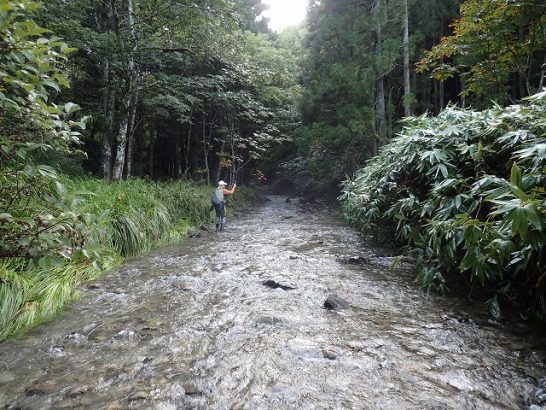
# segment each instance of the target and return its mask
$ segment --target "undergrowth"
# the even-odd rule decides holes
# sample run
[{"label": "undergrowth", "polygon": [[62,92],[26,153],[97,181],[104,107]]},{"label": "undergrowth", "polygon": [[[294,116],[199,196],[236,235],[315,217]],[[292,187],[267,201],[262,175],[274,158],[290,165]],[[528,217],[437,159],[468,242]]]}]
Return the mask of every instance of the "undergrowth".
[{"label": "undergrowth", "polygon": [[391,240],[417,254],[419,260],[417,277],[423,288],[444,291],[451,279],[458,278],[470,288],[487,294],[489,310],[498,319],[503,312],[516,312],[525,318],[532,318],[543,323],[546,317],[546,106],[546,90],[521,104],[503,108],[498,106],[481,112],[449,107],[436,117],[424,116],[406,119],[402,133],[394,139],[351,180],[345,182],[341,198],[346,218],[364,233]]},{"label": "undergrowth", "polygon": [[[210,222],[210,196],[213,188],[188,182],[151,182],[138,179],[112,184],[96,179],[87,178],[76,180],[62,180],[71,202],[67,204],[82,222],[78,227],[85,242],[79,251],[67,259],[45,264],[30,263],[22,258],[8,258],[0,260],[0,341],[11,335],[21,333],[59,314],[67,303],[77,298],[79,286],[84,282],[98,278],[107,271],[115,268],[127,257],[134,256],[158,246],[175,243],[180,240],[198,225]],[[248,206],[256,200],[254,190],[242,187],[231,200],[230,208],[233,212]]]}]

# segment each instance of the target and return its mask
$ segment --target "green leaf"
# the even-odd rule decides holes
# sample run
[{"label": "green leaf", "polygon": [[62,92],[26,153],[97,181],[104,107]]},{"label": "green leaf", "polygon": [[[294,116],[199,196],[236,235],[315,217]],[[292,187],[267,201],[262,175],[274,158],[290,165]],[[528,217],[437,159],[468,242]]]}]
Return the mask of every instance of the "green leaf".
[{"label": "green leaf", "polygon": [[71,102],[67,102],[64,107],[64,111],[69,114],[77,111],[81,109],[80,106]]},{"label": "green leaf", "polygon": [[518,187],[521,187],[522,183],[522,178],[520,169],[516,163],[513,163],[511,170],[511,175],[510,179],[511,183]]},{"label": "green leaf", "polygon": [[536,229],[541,230],[542,230],[542,223],[536,208],[535,205],[530,203],[531,204],[528,204],[523,208],[526,214],[528,220]]}]

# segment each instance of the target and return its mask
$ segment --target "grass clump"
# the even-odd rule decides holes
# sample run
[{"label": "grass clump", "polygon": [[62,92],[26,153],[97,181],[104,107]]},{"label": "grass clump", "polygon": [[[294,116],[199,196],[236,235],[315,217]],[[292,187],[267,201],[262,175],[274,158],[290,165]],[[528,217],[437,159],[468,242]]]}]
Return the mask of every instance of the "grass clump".
[{"label": "grass clump", "polygon": [[452,278],[462,279],[470,289],[479,289],[487,295],[490,311],[496,317],[511,310],[544,323],[546,315],[546,160],[546,91],[528,99],[525,103],[504,108],[498,107],[479,112],[450,107],[435,117],[423,116],[405,120],[403,132],[394,139],[352,179],[345,182],[341,198],[346,218],[363,232],[392,241],[411,250],[419,256],[418,280],[425,289],[446,290]]},{"label": "grass clump", "polygon": [[96,279],[106,270],[112,269],[121,263],[121,258],[111,252],[109,255],[102,255],[100,266],[92,263],[71,263],[50,269],[44,269],[37,266],[22,271],[13,269],[9,263],[3,262],[0,267],[0,341],[11,335],[23,332],[59,314],[65,305],[78,297],[78,287],[84,282]]},{"label": "grass clump", "polygon": [[109,184],[97,179],[85,179],[68,183],[72,190],[93,193],[78,205],[82,211],[99,217],[91,233],[91,240],[101,243],[116,250],[122,257],[134,256],[155,246],[179,240],[191,226],[206,222],[209,214],[210,188],[187,182],[154,182],[135,179],[114,184]]}]

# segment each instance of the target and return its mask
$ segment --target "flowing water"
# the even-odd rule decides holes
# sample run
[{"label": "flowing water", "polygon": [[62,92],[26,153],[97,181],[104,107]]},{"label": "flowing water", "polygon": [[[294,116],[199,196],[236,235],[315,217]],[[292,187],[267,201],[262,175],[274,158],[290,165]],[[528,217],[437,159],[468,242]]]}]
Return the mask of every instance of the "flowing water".
[{"label": "flowing water", "polygon": [[[81,300],[73,304],[62,317],[37,328],[19,340],[12,339],[0,344],[0,407],[28,409],[68,408],[143,409],[325,409],[408,408],[431,409],[465,408],[521,408],[546,372],[544,341],[491,322],[464,299],[424,295],[414,283],[411,266],[403,264],[392,273],[392,259],[364,247],[353,230],[343,225],[335,213],[286,202],[282,197],[272,197],[261,209],[232,222],[224,233],[210,233],[129,261],[118,271],[83,289]],[[335,293],[350,304],[346,309],[334,311],[323,308],[325,298]],[[263,286],[269,280],[284,286],[287,290]]]}]

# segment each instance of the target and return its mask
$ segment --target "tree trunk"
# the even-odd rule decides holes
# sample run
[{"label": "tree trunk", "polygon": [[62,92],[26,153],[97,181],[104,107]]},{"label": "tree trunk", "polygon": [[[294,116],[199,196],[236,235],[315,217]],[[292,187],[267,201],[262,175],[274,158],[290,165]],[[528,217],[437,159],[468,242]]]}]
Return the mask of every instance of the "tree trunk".
[{"label": "tree trunk", "polygon": [[[117,138],[116,156],[115,159],[112,172],[112,179],[115,181],[119,181],[122,179],[125,160],[127,140],[128,123],[129,119],[127,115],[125,115],[122,120],[119,127]],[[131,97],[127,97],[127,99],[124,103],[124,110],[126,113],[129,109]]]},{"label": "tree trunk", "polygon": [[174,177],[175,179],[179,179],[181,174],[181,155],[180,136],[178,135],[176,136],[175,137],[175,142],[174,153],[175,157],[174,162]]},{"label": "tree trunk", "polygon": [[128,179],[132,176],[132,172],[134,156],[134,144],[136,128],[136,121],[138,104],[139,92],[136,88],[133,98],[130,113],[128,125],[128,140],[127,144],[126,165],[126,175]]},{"label": "tree trunk", "polygon": [[408,0],[403,0],[404,12],[403,20],[404,20],[403,46],[404,60],[404,115],[407,117],[412,115],[411,102],[411,93],[410,74],[409,41],[409,25]]},{"label": "tree trunk", "polygon": [[434,112],[436,116],[438,114],[440,110],[440,106],[439,101],[440,101],[439,96],[439,81],[437,80],[433,80],[434,92],[433,96],[434,102]]},{"label": "tree trunk", "polygon": [[[203,121],[202,136],[203,150],[204,164],[206,172],[208,186],[209,185],[211,184],[210,172],[208,160],[208,156],[209,152],[206,131],[206,117],[204,111],[203,114]],[[212,129],[212,124],[211,127]]]},{"label": "tree trunk", "polygon": [[186,143],[185,158],[184,165],[185,167],[184,176],[186,179],[190,170],[190,157],[189,159],[190,154],[191,144],[192,128],[193,110],[191,110],[190,113],[189,119],[187,136]]},{"label": "tree trunk", "polygon": [[103,74],[106,85],[104,94],[103,111],[105,121],[102,139],[102,169],[103,179],[110,180],[112,176],[112,162],[113,134],[113,130],[115,106],[115,89],[111,83],[110,66],[108,58],[105,57],[104,64]]},{"label": "tree trunk", "polygon": [[[385,103],[384,74],[381,67],[379,71],[377,80],[376,81],[377,93],[376,108],[378,120],[377,121],[377,135],[379,136],[378,140],[383,140],[385,136],[385,124],[386,120]],[[373,13],[376,20],[376,61],[381,60],[382,50],[382,35],[381,8],[381,0],[374,0],[373,7]],[[377,150],[377,141],[373,141],[371,154],[376,156]]]},{"label": "tree trunk", "polygon": [[[101,166],[104,179],[110,180],[112,175],[112,155],[114,131],[115,95],[115,88],[113,85],[113,76],[111,72],[111,66],[108,51],[103,59],[103,79],[104,83],[103,106],[103,110],[104,126],[102,130],[101,153]],[[99,6],[95,10],[95,18],[98,30],[102,33],[105,33],[109,38],[113,12],[111,8],[112,4],[106,4],[106,18],[104,18],[103,10]]]},{"label": "tree trunk", "polygon": [[445,85],[444,81],[439,81],[439,100],[440,112],[445,106]]},{"label": "tree trunk", "polygon": [[136,69],[134,58],[137,51],[136,30],[133,5],[133,0],[127,0],[128,22],[130,30],[132,46],[128,56],[127,71],[128,90],[123,107],[124,116],[120,124],[119,131],[117,138],[117,142],[116,157],[112,173],[112,179],[118,181],[122,179],[125,162],[126,149],[128,136],[128,129],[130,113],[133,104],[137,104],[136,98],[138,95],[136,82],[137,78]]},{"label": "tree trunk", "polygon": [[154,177],[154,152],[155,144],[157,140],[157,126],[154,122],[151,125],[150,135],[149,154],[149,174],[151,179],[155,178]]}]

